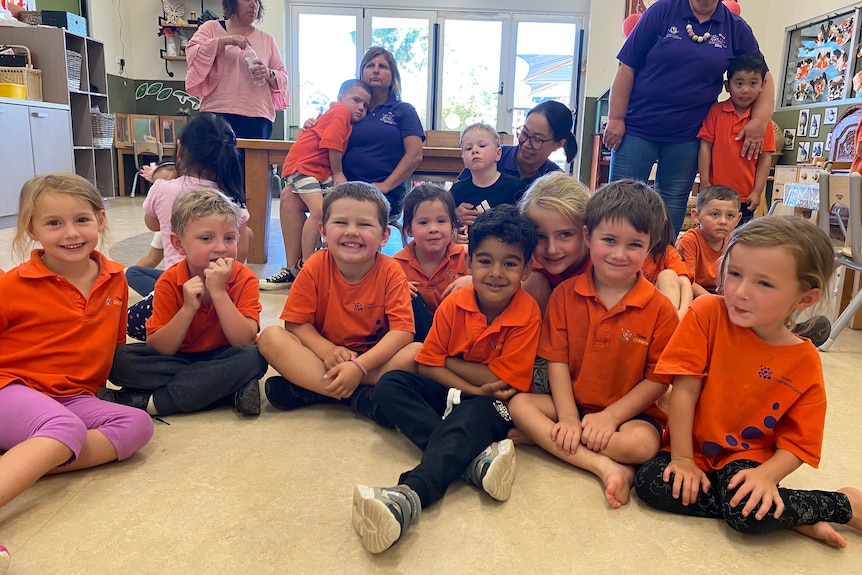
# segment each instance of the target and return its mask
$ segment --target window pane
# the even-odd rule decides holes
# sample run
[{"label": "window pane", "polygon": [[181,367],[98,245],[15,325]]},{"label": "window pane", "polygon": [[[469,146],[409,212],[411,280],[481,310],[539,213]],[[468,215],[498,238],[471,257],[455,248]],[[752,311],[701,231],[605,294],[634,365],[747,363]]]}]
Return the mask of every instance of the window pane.
[{"label": "window pane", "polygon": [[393,53],[401,76],[402,100],[414,106],[424,126],[426,123],[429,54],[429,21],[425,19],[382,17],[374,16],[372,20],[372,45],[385,47]]},{"label": "window pane", "polygon": [[356,18],[352,16],[313,14],[301,13],[299,17],[299,25],[297,30],[299,75],[300,88],[298,97],[292,99],[292,104],[299,106],[299,123],[315,117],[328,109],[330,103],[336,101],[339,87],[343,81],[356,77]]},{"label": "window pane", "polygon": [[[495,128],[497,123],[500,79],[500,57],[502,25],[501,21],[467,20],[446,19],[444,27],[442,68],[444,72],[441,79],[442,89],[441,129],[460,130],[472,123],[483,122]],[[483,39],[477,43],[477,38]]]}]

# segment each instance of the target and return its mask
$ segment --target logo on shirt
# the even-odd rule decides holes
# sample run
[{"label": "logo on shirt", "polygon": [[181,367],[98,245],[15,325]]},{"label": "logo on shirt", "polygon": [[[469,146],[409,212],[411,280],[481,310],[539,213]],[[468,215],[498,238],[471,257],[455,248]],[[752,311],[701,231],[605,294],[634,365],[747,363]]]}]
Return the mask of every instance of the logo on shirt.
[{"label": "logo on shirt", "polygon": [[110,306],[114,305],[117,306],[121,306],[123,302],[121,297],[117,296],[112,297],[108,296],[105,300],[105,304],[106,306]]},{"label": "logo on shirt", "polygon": [[727,48],[727,42],[725,36],[722,34],[715,34],[709,38],[708,43],[717,48],[721,48],[722,49]]},{"label": "logo on shirt", "polygon": [[668,30],[668,33],[673,34],[675,35],[679,33],[679,30],[677,26],[673,25],[671,25]]},{"label": "logo on shirt", "polygon": [[648,346],[649,344],[649,338],[641,334],[633,334],[630,330],[623,328],[622,331],[622,340]]},{"label": "logo on shirt", "polygon": [[380,116],[380,121],[384,123],[392,125],[396,125],[397,123],[394,115],[390,112],[387,112]]},{"label": "logo on shirt", "polygon": [[678,27],[672,24],[668,29],[665,38],[670,38],[680,40],[681,38]]},{"label": "logo on shirt", "polygon": [[354,311],[359,312],[363,310],[363,307],[361,303],[357,302],[353,303]]}]

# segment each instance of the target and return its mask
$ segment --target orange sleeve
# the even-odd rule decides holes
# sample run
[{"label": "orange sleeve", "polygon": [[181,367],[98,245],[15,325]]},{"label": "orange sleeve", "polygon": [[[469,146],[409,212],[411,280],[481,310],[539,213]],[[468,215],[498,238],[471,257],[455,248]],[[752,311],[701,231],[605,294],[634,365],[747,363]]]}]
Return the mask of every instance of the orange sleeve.
[{"label": "orange sleeve", "polygon": [[693,281],[696,276],[699,246],[696,235],[693,230],[688,230],[678,241],[676,247],[687,271],[687,274]]},{"label": "orange sleeve", "polygon": [[574,289],[568,280],[552,292],[541,327],[541,332],[537,354],[548,361],[563,363],[569,364],[569,356],[567,330],[566,307],[567,302],[566,293]]},{"label": "orange sleeve", "polygon": [[775,134],[772,121],[769,121],[766,128],[763,145],[761,151],[771,153],[776,151]]},{"label": "orange sleeve", "polygon": [[667,299],[657,295],[656,298],[661,306],[653,332],[647,355],[647,359],[644,371],[644,378],[652,381],[671,384],[673,379],[671,375],[656,373],[656,368],[662,354],[675,332],[679,323],[679,319],[677,311]]},{"label": "orange sleeve", "polygon": [[259,282],[257,276],[248,268],[243,264],[237,262],[233,265],[241,267],[237,270],[235,281],[230,290],[230,297],[239,312],[245,317],[252,319],[260,325],[260,314],[262,310],[259,293]]},{"label": "orange sleeve", "polygon": [[808,389],[778,421],[775,427],[775,440],[776,448],[783,449],[791,452],[807,464],[813,467],[818,467],[820,460],[826,412],[826,396],[823,384]]},{"label": "orange sleeve", "polygon": [[715,131],[717,120],[717,115],[720,110],[721,103],[717,103],[712,105],[697,135],[697,139],[702,139],[709,142],[715,142]]},{"label": "orange sleeve", "polygon": [[454,324],[455,315],[458,309],[454,302],[453,298],[447,298],[438,308],[434,315],[432,325],[422,347],[415,357],[417,363],[434,367],[444,367],[446,359],[449,355],[449,343],[452,336],[452,328]]},{"label": "orange sleeve", "polygon": [[415,333],[415,327],[410,292],[405,273],[397,262],[391,259],[387,259],[386,279],[385,312],[387,316],[390,331],[397,330]]},{"label": "orange sleeve", "polygon": [[[152,301],[152,313],[146,324],[147,334],[152,334],[165,325],[173,318],[182,306],[184,302],[182,291],[182,286],[177,286],[176,265],[167,270],[160,276],[155,285]],[[181,260],[180,265],[186,260]]]},{"label": "orange sleeve", "polygon": [[[126,344],[128,324],[128,313],[121,313],[120,315],[118,329],[116,344],[117,347]],[[128,285],[124,273],[119,275],[122,277],[122,282],[125,286],[122,290],[122,303],[123,309],[127,310],[129,309],[128,300]],[[0,275],[2,275],[2,270],[0,270]]]},{"label": "orange sleeve", "polygon": [[689,375],[702,378],[706,375],[709,352],[708,337],[709,318],[703,314],[701,310],[708,299],[721,296],[706,295],[695,299],[668,341],[653,371],[657,374],[670,376]]},{"label": "orange sleeve", "polygon": [[690,273],[686,265],[683,261],[678,250],[673,245],[668,245],[666,249],[664,259],[665,269],[669,269],[673,271],[678,275],[688,277],[689,281],[693,281],[693,274]]},{"label": "orange sleeve", "polygon": [[347,141],[352,130],[352,125],[350,119],[350,113],[344,105],[334,106],[323,115],[330,115],[331,119],[329,123],[326,127],[320,134],[320,140],[318,145],[322,149],[339,151],[344,152],[347,146]]},{"label": "orange sleeve", "polygon": [[[527,296],[536,308],[535,312],[529,315],[525,325],[514,327],[506,335],[500,355],[491,361],[488,365],[489,369],[501,380],[513,387],[523,392],[531,392],[533,368],[535,361],[541,326],[541,319],[537,305],[531,296]],[[527,315],[522,313],[521,318]]]},{"label": "orange sleeve", "polygon": [[[302,324],[314,324],[315,314],[318,304],[317,290],[315,286],[317,277],[322,270],[321,257],[311,258],[304,264],[302,271],[296,278],[290,289],[289,296],[285,302],[280,319],[289,323]],[[319,330],[321,326],[314,326]]]}]

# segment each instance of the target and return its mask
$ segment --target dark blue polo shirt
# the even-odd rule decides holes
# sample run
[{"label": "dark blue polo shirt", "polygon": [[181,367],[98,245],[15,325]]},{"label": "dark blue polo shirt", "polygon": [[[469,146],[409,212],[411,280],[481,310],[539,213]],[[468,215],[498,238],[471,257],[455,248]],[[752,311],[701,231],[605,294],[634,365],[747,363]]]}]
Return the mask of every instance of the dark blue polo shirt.
[{"label": "dark blue polo shirt", "polygon": [[[518,145],[503,145],[500,159],[497,163],[497,168],[500,173],[520,178],[520,174],[517,164]],[[524,178],[525,183],[529,185],[536,179],[550,172],[563,170],[558,165],[550,160],[546,160],[545,162],[532,177]],[[468,179],[471,177],[469,169],[464,168],[458,176],[458,181]]]}]

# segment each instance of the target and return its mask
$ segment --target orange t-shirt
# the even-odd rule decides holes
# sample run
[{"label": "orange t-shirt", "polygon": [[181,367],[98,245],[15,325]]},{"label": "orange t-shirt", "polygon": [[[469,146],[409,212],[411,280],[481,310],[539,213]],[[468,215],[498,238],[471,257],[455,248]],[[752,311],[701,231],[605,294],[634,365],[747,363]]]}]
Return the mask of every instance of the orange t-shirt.
[{"label": "orange t-shirt", "polygon": [[[633,288],[609,311],[597,296],[591,264],[586,271],[562,283],[551,295],[543,323],[538,355],[550,362],[566,363],[569,368],[576,403],[586,414],[601,411],[627,394],[644,379],[669,384],[670,378],[656,374],[654,370],[660,355],[679,322],[677,311],[673,304],[640,274]],[[667,415],[654,403],[643,411],[663,425]]]},{"label": "orange t-shirt", "polygon": [[92,395],[105,384],[112,364],[115,349],[126,342],[128,291],[122,265],[108,259],[96,250],[90,256],[99,264],[99,273],[88,295],[83,294],[63,277],[49,270],[40,259],[45,250],[33,250],[30,259],[0,276],[0,388],[17,381],[49,396]]},{"label": "orange t-shirt", "polygon": [[489,325],[486,316],[479,310],[473,286],[469,286],[449,294],[437,309],[429,334],[415,359],[417,363],[437,367],[443,367],[447,357],[460,357],[465,361],[487,365],[491,372],[501,380],[520,391],[531,392],[533,369],[541,324],[540,310],[534,299],[522,289],[518,289],[505,309]]},{"label": "orange t-shirt", "polygon": [[350,283],[345,279],[328,249],[323,249],[310,256],[292,285],[280,318],[286,322],[298,324],[311,323],[321,336],[336,345],[343,346],[360,354],[369,350],[389,331],[396,330],[414,333],[415,329],[408,285],[402,267],[388,256],[378,253],[373,266],[358,283]]},{"label": "orange t-shirt", "polygon": [[[851,166],[850,173],[858,173],[862,172],[862,146],[862,121],[862,115],[860,115],[860,119],[857,125],[854,140],[854,155]],[[833,147],[837,144],[833,142]]]},{"label": "orange t-shirt", "polygon": [[[774,346],[762,340],[750,329],[737,326],[730,321],[723,296],[712,295],[695,298],[659,361],[655,372],[670,376],[689,375],[702,378],[702,389],[695,408],[693,427],[694,462],[705,472],[720,469],[733,460],[749,459],[762,463],[769,459],[779,448],[789,451],[814,468],[819,464],[826,409],[826,397],[821,365],[817,350],[810,341],[801,339],[798,345]],[[663,449],[669,449],[669,435],[665,436]]]},{"label": "orange t-shirt", "polygon": [[[153,312],[146,325],[148,335],[157,331],[170,321],[182,307],[184,303],[183,286],[190,278],[187,260],[184,259],[169,268],[160,276],[155,285],[153,301]],[[202,301],[185,335],[179,351],[189,353],[209,351],[231,345],[223,331],[215,306]],[[259,296],[258,279],[251,270],[239,262],[235,262],[227,285],[228,296],[242,315],[259,323],[260,314],[262,309]]]},{"label": "orange t-shirt", "polygon": [[715,292],[717,288],[719,269],[719,262],[725,242],[720,250],[715,250],[711,248],[703,235],[699,226],[686,231],[678,241],[676,247],[685,264],[689,277],[693,277],[693,281],[711,292]]},{"label": "orange t-shirt", "polygon": [[429,277],[417,259],[415,251],[415,241],[411,241],[406,247],[396,253],[393,257],[401,266],[405,273],[408,282],[418,282],[418,291],[429,308],[433,313],[443,300],[441,293],[455,280],[466,275],[466,246],[450,242],[448,246],[446,255],[437,268]]},{"label": "orange t-shirt", "polygon": [[350,112],[343,104],[335,102],[330,104],[330,108],[317,119],[315,126],[305,130],[291,147],[285,159],[283,166],[282,176],[286,177],[298,172],[303,175],[314,177],[317,181],[322,181],[332,175],[329,154],[330,149],[344,152],[347,146],[347,142],[352,131],[352,126]]},{"label": "orange t-shirt", "polygon": [[668,244],[662,257],[657,263],[651,254],[647,256],[641,269],[642,275],[651,283],[655,284],[659,273],[667,269],[674,271],[679,276],[685,276],[692,280],[692,275],[688,270],[679,253],[674,246]]},{"label": "orange t-shirt", "polygon": [[[712,185],[726,185],[738,193],[742,202],[746,202],[754,187],[756,169],[758,160],[755,158],[749,159],[741,155],[743,141],[735,139],[741,130],[752,119],[750,106],[741,116],[737,114],[733,103],[730,99],[713,104],[708,113],[698,134],[698,138],[713,143],[712,147],[709,180]],[[771,120],[766,127],[762,149],[762,153],[771,153],[776,151],[776,147],[773,127]]]}]

